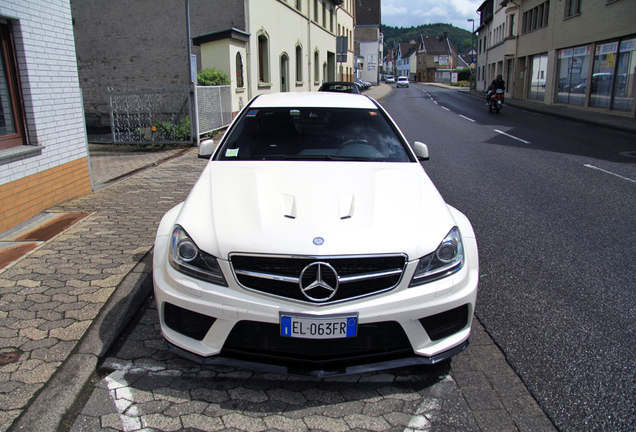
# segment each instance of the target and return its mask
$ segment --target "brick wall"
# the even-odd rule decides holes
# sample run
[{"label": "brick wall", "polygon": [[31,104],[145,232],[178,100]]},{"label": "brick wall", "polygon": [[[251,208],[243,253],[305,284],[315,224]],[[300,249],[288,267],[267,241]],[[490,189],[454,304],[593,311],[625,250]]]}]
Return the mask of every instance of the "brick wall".
[{"label": "brick wall", "polygon": [[81,94],[79,85],[70,5],[68,0],[0,0],[0,16],[11,23],[15,44],[19,77],[22,89],[28,140],[28,145],[41,146],[43,150],[25,155],[7,156],[8,152],[16,149],[0,150],[0,232],[21,222],[53,205],[76,196],[90,192],[91,187],[87,154],[87,143]]},{"label": "brick wall", "polygon": [[55,205],[75,197],[90,193],[91,189],[87,159],[82,158],[0,186],[0,232],[3,232]]}]

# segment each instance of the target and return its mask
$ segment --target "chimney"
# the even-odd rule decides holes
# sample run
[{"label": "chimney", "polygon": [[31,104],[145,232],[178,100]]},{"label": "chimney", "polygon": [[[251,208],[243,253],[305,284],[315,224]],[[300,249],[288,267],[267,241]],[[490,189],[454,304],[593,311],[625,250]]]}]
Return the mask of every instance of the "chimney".
[{"label": "chimney", "polygon": [[448,36],[447,37],[447,32],[444,32],[443,35],[443,40],[447,40]]}]

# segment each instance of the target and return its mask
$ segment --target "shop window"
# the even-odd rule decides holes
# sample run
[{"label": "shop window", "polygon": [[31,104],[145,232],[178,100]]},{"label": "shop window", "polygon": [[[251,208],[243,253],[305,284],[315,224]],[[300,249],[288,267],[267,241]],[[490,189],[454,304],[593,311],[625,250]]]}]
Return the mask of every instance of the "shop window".
[{"label": "shop window", "polygon": [[530,89],[528,97],[529,99],[545,101],[545,96],[546,78],[548,57],[547,54],[534,56],[532,62]]},{"label": "shop window", "polygon": [[590,107],[610,108],[611,102],[611,96],[614,83],[614,76],[616,64],[619,42],[613,42],[607,44],[597,45],[594,60],[591,83],[589,83],[590,103]]},{"label": "shop window", "polygon": [[25,138],[23,124],[23,116],[17,66],[12,34],[10,24],[6,23],[0,23],[0,46],[1,50],[0,69],[0,149],[17,146],[25,144]]},{"label": "shop window", "polygon": [[591,50],[591,46],[585,46],[581,47],[573,48],[558,51],[558,56],[557,71],[558,81],[555,102],[581,106],[585,105],[585,100],[587,89],[587,79],[589,70]]},{"label": "shop window", "polygon": [[614,87],[613,104],[612,108],[621,111],[631,111],[634,103],[634,97],[636,76],[636,39],[621,41],[619,48],[619,55],[615,80]]}]

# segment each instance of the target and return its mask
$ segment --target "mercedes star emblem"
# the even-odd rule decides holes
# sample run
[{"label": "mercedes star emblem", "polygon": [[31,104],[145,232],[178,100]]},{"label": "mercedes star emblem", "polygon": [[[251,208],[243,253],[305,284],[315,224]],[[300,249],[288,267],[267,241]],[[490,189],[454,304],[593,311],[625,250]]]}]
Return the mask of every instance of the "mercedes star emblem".
[{"label": "mercedes star emblem", "polygon": [[338,289],[339,284],[339,280],[337,272],[329,263],[323,262],[314,262],[305,267],[302,271],[300,275],[299,285],[302,293],[306,298],[315,302],[324,302],[329,300],[334,297]]}]

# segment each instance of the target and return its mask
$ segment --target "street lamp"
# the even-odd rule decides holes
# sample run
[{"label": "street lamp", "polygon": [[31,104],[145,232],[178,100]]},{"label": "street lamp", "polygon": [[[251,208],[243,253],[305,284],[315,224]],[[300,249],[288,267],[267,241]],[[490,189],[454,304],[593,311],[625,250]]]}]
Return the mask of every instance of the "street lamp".
[{"label": "street lamp", "polygon": [[[471,64],[474,64],[473,57],[474,56],[473,51],[474,53],[474,19],[467,19],[468,22],[472,22],[472,26],[471,43]],[[473,89],[473,83],[474,73],[475,67],[471,67],[470,88],[471,92]]]}]

